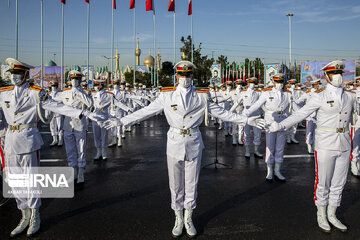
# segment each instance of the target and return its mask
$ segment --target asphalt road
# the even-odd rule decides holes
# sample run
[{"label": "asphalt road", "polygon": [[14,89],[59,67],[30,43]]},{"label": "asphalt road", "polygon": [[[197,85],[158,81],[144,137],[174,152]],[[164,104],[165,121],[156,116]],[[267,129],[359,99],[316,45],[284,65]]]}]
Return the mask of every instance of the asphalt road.
[{"label": "asphalt road", "polygon": [[[350,228],[346,234],[334,229],[330,234],[322,233],[317,227],[315,206],[313,201],[314,181],[314,160],[312,156],[308,156],[304,139],[305,130],[300,128],[297,137],[301,144],[287,144],[285,151],[286,156],[282,173],[288,178],[286,183],[273,182],[268,184],[265,180],[266,166],[263,159],[253,158],[245,159],[243,146],[232,146],[232,137],[225,137],[223,131],[218,131],[218,161],[233,165],[232,169],[213,168],[202,169],[200,175],[197,207],[194,212],[194,222],[199,234],[198,239],[355,239],[360,239],[360,180],[350,175],[343,193],[342,205],[338,210],[338,216]],[[95,154],[92,132],[89,127],[87,150],[86,184],[82,187],[76,187],[74,199],[43,199],[41,210],[41,231],[32,239],[171,239],[171,232],[174,222],[174,214],[170,207],[170,194],[168,184],[165,149],[168,125],[163,117],[157,116],[134,127],[133,131],[127,134],[122,148],[115,147],[108,150],[109,160],[97,163],[92,159]],[[65,147],[50,148],[51,137],[47,127],[41,127],[45,144],[41,151],[41,166],[63,166],[67,165]],[[21,217],[13,198],[0,209],[0,239],[6,239]],[[203,154],[203,165],[213,162],[215,158],[215,128],[211,123],[210,127],[201,127],[206,148]],[[24,233],[16,239],[26,238]],[[263,153],[265,147],[263,143],[260,149]],[[45,161],[57,159],[56,163]],[[263,134],[261,142],[265,143]],[[185,235],[180,239],[187,239]]]}]

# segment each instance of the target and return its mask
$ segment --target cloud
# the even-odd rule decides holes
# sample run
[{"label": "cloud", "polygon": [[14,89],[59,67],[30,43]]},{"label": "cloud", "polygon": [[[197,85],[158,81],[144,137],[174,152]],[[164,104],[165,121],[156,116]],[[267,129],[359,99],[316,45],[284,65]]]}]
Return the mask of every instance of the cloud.
[{"label": "cloud", "polygon": [[352,9],[353,12],[356,13],[360,13],[360,5],[358,6],[354,6]]}]

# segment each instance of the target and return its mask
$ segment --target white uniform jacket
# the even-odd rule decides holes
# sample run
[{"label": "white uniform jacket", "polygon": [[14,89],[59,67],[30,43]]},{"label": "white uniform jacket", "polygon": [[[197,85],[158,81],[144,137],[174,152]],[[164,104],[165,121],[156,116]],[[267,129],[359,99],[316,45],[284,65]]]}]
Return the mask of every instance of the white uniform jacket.
[{"label": "white uniform jacket", "polygon": [[[205,111],[207,111],[215,117],[228,121],[245,124],[246,122],[246,117],[225,111],[221,106],[209,101],[208,91],[200,92],[196,91],[192,85],[188,90],[181,87],[176,88],[169,88],[173,91],[162,92],[156,100],[146,107],[122,118],[122,123],[126,126],[144,120],[161,112],[164,111],[166,117],[170,127],[177,129],[193,129],[200,126],[204,119]],[[180,160],[184,160],[185,156],[188,160],[192,160],[198,157],[204,147],[204,146],[200,130],[190,135],[183,135],[174,132],[170,129],[167,134],[167,155]]]},{"label": "white uniform jacket", "polygon": [[[0,88],[0,104],[9,127],[6,133],[5,150],[6,153],[15,154],[25,154],[33,152],[40,149],[43,144],[43,141],[37,127],[38,121],[38,115],[37,106],[46,110],[75,118],[79,118],[83,110],[71,108],[59,102],[54,101],[42,88],[34,86],[30,87],[28,83],[26,83],[20,86],[13,86]],[[15,129],[20,126],[24,128],[17,130]]]},{"label": "white uniform jacket", "polygon": [[[93,106],[93,101],[91,97],[89,96],[88,92],[84,91],[79,85],[79,87],[67,88],[55,95],[55,99],[56,101],[60,101],[66,105],[82,110],[89,108]],[[82,132],[87,130],[88,125],[87,120],[85,117],[81,119],[68,117],[65,117],[64,122],[64,128],[63,126],[64,131],[69,132],[77,131]]]},{"label": "white uniform jacket", "polygon": [[[317,113],[317,126],[315,134],[315,148],[317,149],[337,151],[347,151],[351,149],[351,140],[349,130],[349,125],[352,117],[354,102],[354,93],[335,88],[329,84],[325,89],[314,94],[311,97],[307,102],[306,105],[292,115],[288,118],[281,122],[281,125],[288,128],[301,121],[316,111]],[[340,100],[335,93],[336,90],[341,90],[342,92]]]},{"label": "white uniform jacket", "polygon": [[[243,105],[245,109],[249,109],[253,104],[255,104],[260,97],[261,93],[261,91],[248,88],[247,90],[242,90],[234,102],[234,104],[230,110],[231,111],[233,111],[238,108],[239,105]],[[248,117],[260,117],[261,113],[261,112],[260,108],[256,110]]]}]

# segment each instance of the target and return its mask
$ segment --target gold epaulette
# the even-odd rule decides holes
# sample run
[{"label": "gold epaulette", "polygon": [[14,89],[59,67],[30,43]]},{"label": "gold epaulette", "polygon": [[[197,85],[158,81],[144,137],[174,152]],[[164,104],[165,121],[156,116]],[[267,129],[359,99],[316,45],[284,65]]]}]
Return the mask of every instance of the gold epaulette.
[{"label": "gold epaulette", "polygon": [[65,91],[70,90],[73,88],[65,88],[61,91]]},{"label": "gold epaulette", "polygon": [[312,91],[311,90],[308,90],[304,93],[308,93]]},{"label": "gold epaulette", "polygon": [[291,93],[292,93],[292,92],[288,90],[284,90],[284,92]]},{"label": "gold epaulette", "polygon": [[272,88],[264,88],[266,89],[261,90],[265,92],[266,91],[272,90]]},{"label": "gold epaulette", "polygon": [[14,89],[14,86],[9,86],[5,87],[1,87],[0,89],[0,92],[5,91],[9,91]]},{"label": "gold epaulette", "polygon": [[256,90],[256,92],[263,92],[260,90]]},{"label": "gold epaulette", "polygon": [[29,89],[37,91],[39,91],[43,90],[43,88],[36,86],[30,86]]},{"label": "gold epaulette", "polygon": [[319,93],[325,90],[327,88],[325,87],[322,88],[317,90],[316,89],[315,93]]},{"label": "gold epaulette", "polygon": [[161,92],[165,92],[174,91],[176,90],[176,87],[163,87],[162,89],[161,87]]},{"label": "gold epaulette", "polygon": [[93,92],[91,90],[87,89],[82,89],[87,92]]},{"label": "gold epaulette", "polygon": [[244,89],[239,92],[246,92],[247,90],[248,89]]},{"label": "gold epaulette", "polygon": [[201,89],[196,89],[196,92],[201,93],[209,93],[209,89],[207,88],[199,88]]},{"label": "gold epaulette", "polygon": [[106,92],[109,94],[113,95],[115,94],[109,91]]}]

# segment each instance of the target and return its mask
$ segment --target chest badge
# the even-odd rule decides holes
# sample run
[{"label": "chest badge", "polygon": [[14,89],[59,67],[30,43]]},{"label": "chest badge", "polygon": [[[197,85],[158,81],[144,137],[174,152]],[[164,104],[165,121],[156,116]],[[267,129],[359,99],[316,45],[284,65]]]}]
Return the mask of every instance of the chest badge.
[{"label": "chest badge", "polygon": [[69,102],[69,98],[66,98],[66,102]]},{"label": "chest badge", "polygon": [[331,101],[327,101],[328,105],[329,103],[331,108],[332,107],[335,105],[333,105],[334,101],[333,100]]},{"label": "chest badge", "polygon": [[176,103],[175,105],[171,105],[171,106],[175,112],[177,110],[176,106],[177,107]]},{"label": "chest badge", "polygon": [[10,108],[10,103],[9,105],[10,102],[9,101],[5,101],[6,107],[6,108]]},{"label": "chest badge", "polygon": [[271,101],[275,98],[273,97],[269,97],[270,101],[273,102]]}]

